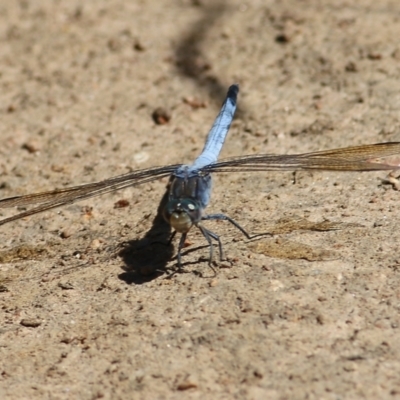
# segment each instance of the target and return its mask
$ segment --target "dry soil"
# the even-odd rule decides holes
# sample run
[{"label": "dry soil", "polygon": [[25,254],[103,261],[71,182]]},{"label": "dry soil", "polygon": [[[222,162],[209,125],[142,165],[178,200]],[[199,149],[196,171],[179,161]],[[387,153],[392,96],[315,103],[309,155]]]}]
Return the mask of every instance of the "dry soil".
[{"label": "dry soil", "polygon": [[[166,178],[13,222],[0,227],[0,398],[5,399],[356,399],[400,398],[400,276],[398,191],[385,181],[385,173],[337,173],[320,171],[227,174],[216,176],[209,212],[225,212],[250,232],[271,234],[249,240],[227,222],[210,222],[206,225],[221,236],[228,259],[220,263],[216,247],[215,275],[207,263],[208,249],[202,235],[193,229],[183,255],[184,270],[176,273],[176,248],[165,246],[170,231],[155,216],[167,182]],[[0,198],[97,181],[138,169],[167,164],[189,163],[198,155],[230,83],[240,83],[239,108],[221,156],[264,153],[290,154],[363,144],[400,140],[400,1],[258,0],[217,2],[210,0],[144,1],[108,1],[1,0],[0,11]],[[165,108],[157,125],[151,115],[160,107]],[[19,211],[1,209],[2,219]]]}]

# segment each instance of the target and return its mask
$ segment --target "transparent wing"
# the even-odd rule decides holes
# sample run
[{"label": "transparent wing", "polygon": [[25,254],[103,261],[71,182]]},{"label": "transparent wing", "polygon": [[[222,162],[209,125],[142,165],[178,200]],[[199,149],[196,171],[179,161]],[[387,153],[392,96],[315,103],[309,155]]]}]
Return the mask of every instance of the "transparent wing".
[{"label": "transparent wing", "polygon": [[207,137],[205,145],[200,155],[189,168],[191,170],[195,170],[210,164],[216,162],[220,153],[230,126],[232,122],[236,107],[237,96],[239,91],[239,85],[231,85],[228,90],[227,96],[217,117]]},{"label": "transparent wing", "polygon": [[0,226],[9,222],[14,221],[32,215],[85,199],[97,196],[129,187],[136,186],[170,175],[179,165],[169,165],[171,166],[155,167],[131,172],[101,181],[62,189],[13,197],[0,200],[0,208],[8,208],[18,206],[26,206],[36,204],[41,205],[7,218],[0,220]]},{"label": "transparent wing", "polygon": [[382,143],[343,148],[301,154],[287,155],[252,155],[230,158],[207,166],[201,169],[204,172],[223,172],[256,171],[293,170],[321,170],[344,171],[365,171],[394,170],[400,168],[400,142],[389,142],[387,143]]}]

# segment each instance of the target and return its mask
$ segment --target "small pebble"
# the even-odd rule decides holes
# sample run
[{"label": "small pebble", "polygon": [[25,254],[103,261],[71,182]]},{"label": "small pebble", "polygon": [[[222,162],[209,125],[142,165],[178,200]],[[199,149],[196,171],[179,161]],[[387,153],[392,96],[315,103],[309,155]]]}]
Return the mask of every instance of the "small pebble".
[{"label": "small pebble", "polygon": [[186,97],[184,98],[183,99],[184,103],[188,104],[189,105],[194,109],[202,108],[206,108],[207,107],[207,103],[203,101],[201,101],[193,97]]},{"label": "small pebble", "polygon": [[170,121],[171,117],[171,116],[170,112],[165,109],[166,108],[159,107],[152,113],[152,117],[155,123],[159,125],[163,125],[168,123]]},{"label": "small pebble", "polygon": [[185,248],[191,246],[193,244],[190,240],[186,239],[183,246]]},{"label": "small pebble", "polygon": [[141,42],[138,40],[136,40],[133,45],[133,49],[139,52],[142,52],[146,50],[146,46]]},{"label": "small pebble", "polygon": [[177,389],[181,391],[188,390],[188,389],[197,388],[198,386],[198,384],[192,380],[190,379],[188,379],[178,384]]},{"label": "small pebble", "polygon": [[40,148],[37,142],[31,141],[32,142],[27,142],[22,145],[22,148],[26,150],[30,153],[35,153],[39,151],[40,149]]},{"label": "small pebble", "polygon": [[52,171],[54,172],[61,173],[59,172],[64,172],[65,170],[65,166],[61,165],[52,165],[51,168]]},{"label": "small pebble", "polygon": [[70,229],[66,229],[64,230],[60,233],[60,237],[64,239],[68,238],[72,235],[72,231]]},{"label": "small pebble", "polygon": [[74,289],[74,287],[72,283],[68,281],[63,281],[65,282],[59,282],[58,285],[61,289],[66,290],[70,290]]},{"label": "small pebble", "polygon": [[114,203],[114,209],[124,208],[128,206],[130,205],[128,204],[130,204],[128,200],[124,199],[122,199],[118,200],[118,201]]},{"label": "small pebble", "polygon": [[353,62],[351,61],[347,63],[345,67],[345,71],[350,72],[357,72],[358,69],[356,64]]},{"label": "small pebble", "polygon": [[8,292],[10,290],[4,285],[0,284],[0,293],[4,292]]},{"label": "small pebble", "polygon": [[91,242],[90,247],[90,248],[95,249],[97,249],[101,247],[103,240],[99,239],[95,239]]},{"label": "small pebble", "polygon": [[378,60],[382,59],[382,54],[378,53],[369,53],[368,56],[369,59],[372,60]]},{"label": "small pebble", "polygon": [[148,153],[144,151],[137,153],[133,156],[134,161],[139,164],[144,162],[148,160],[150,157]]},{"label": "small pebble", "polygon": [[36,327],[40,326],[42,322],[40,320],[31,318],[26,318],[28,319],[22,319],[20,323],[22,326],[29,327]]}]

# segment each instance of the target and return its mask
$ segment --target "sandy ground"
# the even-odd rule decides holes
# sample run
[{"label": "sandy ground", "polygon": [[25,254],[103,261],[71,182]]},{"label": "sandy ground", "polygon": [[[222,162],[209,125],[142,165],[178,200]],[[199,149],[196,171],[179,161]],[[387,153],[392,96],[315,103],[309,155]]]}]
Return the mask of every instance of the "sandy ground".
[{"label": "sandy ground", "polygon": [[[315,173],[249,173],[216,176],[209,212],[225,212],[251,232],[269,232],[274,235],[248,240],[230,224],[211,222],[206,225],[222,237],[228,260],[215,263],[216,277],[207,264],[208,250],[203,237],[194,230],[183,256],[184,272],[169,276],[176,266],[176,248],[153,243],[168,238],[166,226],[152,226],[167,179],[84,201],[0,227],[0,397],[14,399],[176,399],[311,399],[400,398],[400,276],[398,192],[382,181],[386,173]],[[376,1],[259,0],[215,2],[211,0],[145,1],[0,1],[0,198],[91,182],[141,168],[192,161],[200,151],[230,83],[240,83],[239,109],[221,156],[267,153],[287,154],[378,142],[400,140],[400,5],[398,0]],[[172,118],[167,124],[155,125],[151,113],[163,106]],[[12,215],[17,210],[1,210],[1,217]]]}]

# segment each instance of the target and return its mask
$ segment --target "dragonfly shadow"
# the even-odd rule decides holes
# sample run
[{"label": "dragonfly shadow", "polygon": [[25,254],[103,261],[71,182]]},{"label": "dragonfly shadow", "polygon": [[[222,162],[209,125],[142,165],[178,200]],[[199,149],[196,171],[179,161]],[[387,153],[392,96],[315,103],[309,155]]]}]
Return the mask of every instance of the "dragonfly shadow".
[{"label": "dragonfly shadow", "polygon": [[[196,23],[191,25],[190,29],[186,35],[182,35],[182,38],[175,51],[177,61],[176,64],[179,73],[195,81],[201,87],[205,87],[209,93],[211,101],[214,101],[216,106],[219,106],[220,99],[224,96],[226,89],[226,84],[222,83],[217,76],[213,75],[212,71],[212,67],[203,49],[208,34],[210,30],[218,21],[227,8],[224,2],[214,3],[208,6],[202,5],[198,7],[202,9],[202,15]],[[236,115],[241,116],[243,111],[238,107]]]},{"label": "dragonfly shadow", "polygon": [[122,259],[124,264],[121,268],[125,271],[117,277],[129,284],[141,284],[153,280],[166,273],[166,266],[168,262],[172,258],[174,251],[173,245],[169,243],[171,235],[171,226],[163,219],[162,212],[168,197],[168,193],[166,191],[158,207],[157,214],[153,221],[150,229],[143,238],[136,240],[132,240],[121,244],[122,249],[117,253]]}]

